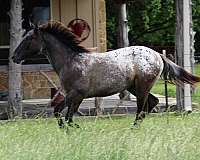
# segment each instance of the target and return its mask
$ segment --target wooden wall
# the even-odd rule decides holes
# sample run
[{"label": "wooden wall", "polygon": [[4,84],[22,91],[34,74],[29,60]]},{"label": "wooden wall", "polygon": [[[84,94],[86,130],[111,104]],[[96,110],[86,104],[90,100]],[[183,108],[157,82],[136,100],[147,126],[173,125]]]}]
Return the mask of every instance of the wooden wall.
[{"label": "wooden wall", "polygon": [[97,39],[98,37],[96,32],[98,24],[97,21],[96,6],[97,8],[98,1],[94,0],[77,0],[77,6],[76,4],[76,0],[51,0],[52,4],[51,18],[54,20],[60,21],[66,25],[68,25],[70,21],[76,18],[79,18],[85,20],[89,25],[91,29],[90,35],[89,35],[88,39],[81,43],[84,45],[84,46],[89,48],[93,47],[97,47]]}]

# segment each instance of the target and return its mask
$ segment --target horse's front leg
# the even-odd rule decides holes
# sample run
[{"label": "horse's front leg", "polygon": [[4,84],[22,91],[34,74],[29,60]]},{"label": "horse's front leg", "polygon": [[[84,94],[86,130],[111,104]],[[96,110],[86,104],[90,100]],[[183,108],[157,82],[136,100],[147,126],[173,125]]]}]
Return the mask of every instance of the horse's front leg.
[{"label": "horse's front leg", "polygon": [[69,106],[68,104],[68,109],[66,115],[65,116],[65,120],[70,127],[73,127],[80,128],[79,125],[73,122],[73,114],[77,112],[78,109],[80,104],[70,104]]},{"label": "horse's front leg", "polygon": [[83,100],[83,96],[76,91],[74,91],[69,94],[68,95],[66,99],[68,107],[67,113],[65,117],[65,121],[66,121],[68,125],[73,127],[74,126],[78,128],[79,128],[79,125],[74,123],[73,122],[73,115],[76,111],[77,112],[78,109],[80,105]]},{"label": "horse's front leg", "polygon": [[65,100],[64,99],[61,103],[56,106],[55,105],[54,111],[54,115],[56,118],[58,122],[58,124],[60,128],[64,128],[64,125],[61,114],[62,111],[66,106]]}]

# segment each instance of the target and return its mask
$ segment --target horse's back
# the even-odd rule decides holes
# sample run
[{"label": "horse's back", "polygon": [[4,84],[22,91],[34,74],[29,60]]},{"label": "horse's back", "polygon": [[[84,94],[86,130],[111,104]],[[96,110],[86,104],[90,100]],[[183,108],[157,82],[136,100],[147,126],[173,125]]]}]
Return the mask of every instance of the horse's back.
[{"label": "horse's back", "polygon": [[159,53],[147,47],[143,46],[131,46],[129,47],[123,48],[109,52],[107,52],[109,57],[115,61],[118,66],[122,66],[127,68],[126,69],[132,70],[134,72],[133,76],[137,75],[137,77],[144,77],[148,80],[153,80],[157,78],[161,75],[163,68],[163,61]]},{"label": "horse's back", "polygon": [[101,63],[100,66],[106,70],[104,71],[108,71],[108,69],[118,70],[117,74],[128,74],[131,79],[130,74],[134,78],[135,75],[141,76],[146,75],[146,76],[151,75],[156,76],[160,76],[163,69],[163,61],[159,53],[147,47],[141,46],[131,46],[129,47],[121,48],[119,49],[104,53],[98,53],[94,55],[96,63]]},{"label": "horse's back", "polygon": [[136,69],[140,72],[148,74],[151,74],[152,71],[153,73],[155,69],[160,70],[164,69],[163,68],[163,62],[161,57],[159,53],[155,51],[150,48],[143,46],[132,46],[128,47],[122,48],[119,49],[108,52],[107,51],[108,57],[109,57],[115,61],[116,61],[116,64],[121,65],[129,64],[130,67],[134,67]]}]

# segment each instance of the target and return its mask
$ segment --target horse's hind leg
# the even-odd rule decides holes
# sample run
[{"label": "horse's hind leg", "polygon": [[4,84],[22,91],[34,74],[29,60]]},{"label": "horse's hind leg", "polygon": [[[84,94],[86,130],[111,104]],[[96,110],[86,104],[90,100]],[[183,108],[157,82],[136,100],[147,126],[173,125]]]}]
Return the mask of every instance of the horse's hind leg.
[{"label": "horse's hind leg", "polygon": [[[159,103],[159,99],[150,93],[149,92],[148,98],[145,104],[144,110],[142,110],[148,113],[150,113],[155,106]],[[129,91],[129,92],[135,96],[136,96],[135,90],[132,89],[132,88],[127,90]]]},{"label": "horse's hind leg", "polygon": [[138,123],[138,121],[142,121],[143,119],[144,118],[145,118],[144,108],[147,101],[148,95],[148,93],[144,93],[146,94],[137,95],[137,109],[136,118],[134,124],[135,125],[139,124]]},{"label": "horse's hind leg", "polygon": [[129,89],[130,92],[135,94],[135,95],[137,99],[137,109],[136,118],[134,124],[135,125],[137,125],[140,120],[141,122],[144,117],[145,119],[145,115],[144,111],[146,110],[149,110],[148,103],[149,92],[151,88],[152,84],[148,83],[149,82],[144,82],[140,79],[136,79],[135,82],[134,87],[134,91],[133,93],[132,89]]}]

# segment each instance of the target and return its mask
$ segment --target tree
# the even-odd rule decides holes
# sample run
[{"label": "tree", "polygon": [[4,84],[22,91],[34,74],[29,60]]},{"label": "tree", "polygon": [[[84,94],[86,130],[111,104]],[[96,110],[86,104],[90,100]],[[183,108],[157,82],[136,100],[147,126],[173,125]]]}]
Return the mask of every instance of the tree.
[{"label": "tree", "polygon": [[132,45],[137,44],[141,45],[145,44],[152,45],[174,45],[175,23],[175,14],[174,7],[175,9],[174,0],[133,0],[135,1],[130,1],[128,4],[128,13],[129,13],[128,17],[130,26],[129,38],[130,42]]},{"label": "tree", "polygon": [[[175,46],[175,27],[176,23],[175,14],[175,0],[127,0],[127,4],[129,32],[129,39],[130,45],[149,45],[170,46]],[[113,9],[113,7],[117,0],[106,0],[107,18],[107,44],[108,48],[117,49],[117,18],[118,11]],[[200,0],[192,0],[192,12],[193,28],[196,33],[195,38],[195,51],[200,54],[200,20],[199,22],[200,16]]]},{"label": "tree", "polygon": [[200,20],[199,22],[200,16],[200,0],[192,0],[192,5],[193,3],[192,8],[192,12],[193,28],[196,33],[195,36],[195,43],[194,45],[196,53],[200,53]]},{"label": "tree", "polygon": [[12,118],[15,116],[22,116],[22,104],[21,99],[22,101],[21,88],[21,65],[13,63],[12,58],[14,51],[22,38],[23,33],[22,26],[22,0],[12,0],[11,2],[11,6],[9,14],[10,18],[10,42],[9,61],[9,96],[8,101],[9,105],[8,110],[10,118]]},{"label": "tree", "polygon": [[[174,0],[132,0],[127,2],[128,19],[129,33],[129,39],[130,45],[145,45],[143,44],[152,45],[174,45],[175,25],[175,7]],[[115,3],[115,0],[107,0],[107,21],[108,43],[108,47],[112,48],[116,48],[116,39],[117,41],[116,30],[117,21],[114,17],[118,14],[118,10],[113,10],[112,8]]]}]

